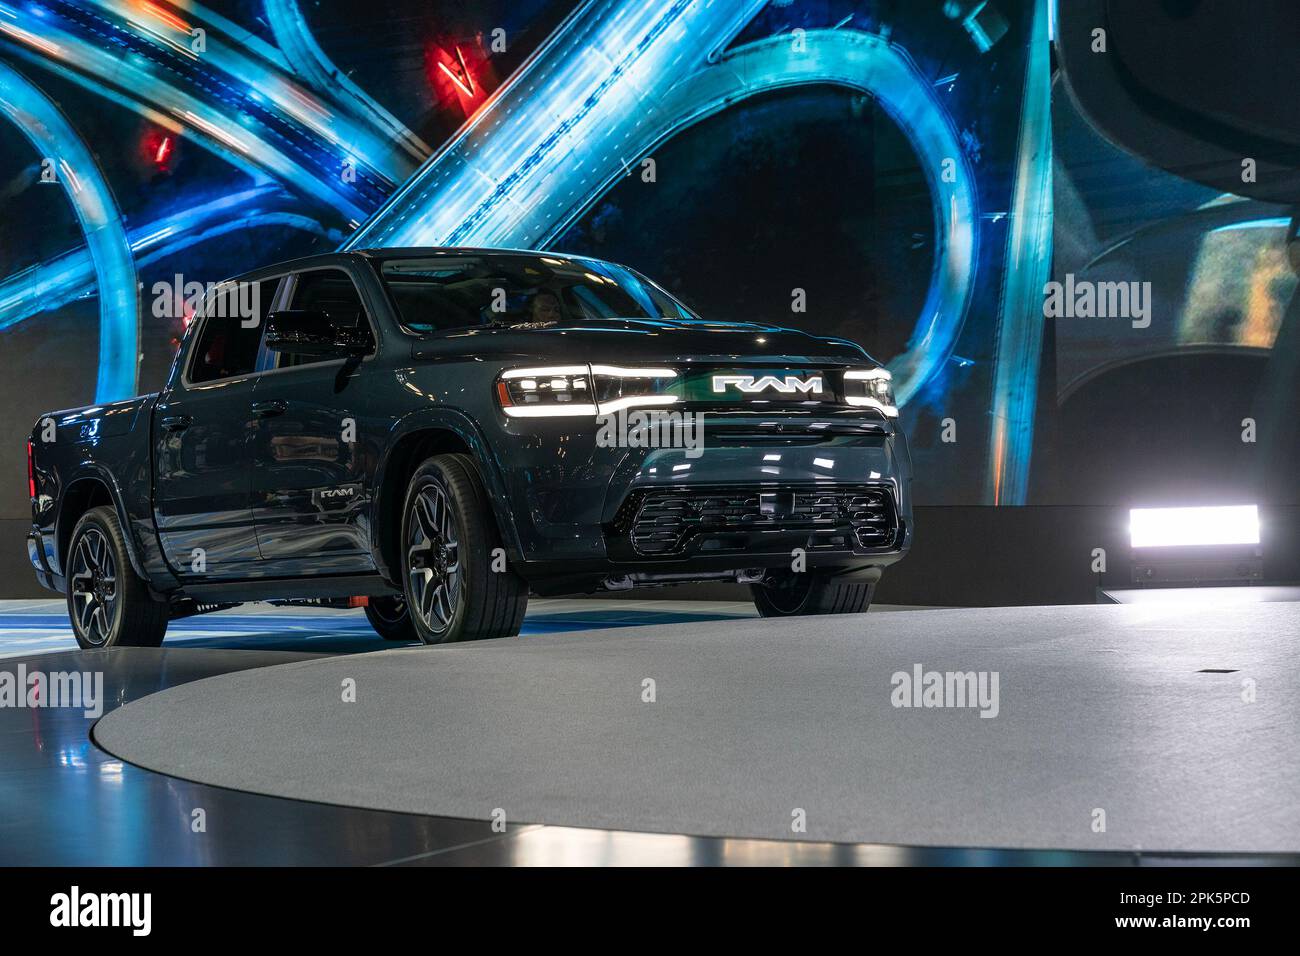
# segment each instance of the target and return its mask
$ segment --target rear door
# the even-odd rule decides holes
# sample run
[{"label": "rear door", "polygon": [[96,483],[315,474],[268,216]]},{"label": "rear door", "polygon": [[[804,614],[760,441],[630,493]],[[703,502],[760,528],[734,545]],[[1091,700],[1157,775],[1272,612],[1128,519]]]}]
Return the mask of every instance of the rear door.
[{"label": "rear door", "polygon": [[251,407],[265,316],[270,307],[281,279],[228,286],[207,300],[193,332],[193,344],[156,405],[152,424],[155,522],[167,561],[184,578],[239,578],[247,575],[259,559],[250,498],[250,442],[252,431]]},{"label": "rear door", "polygon": [[[367,416],[360,377],[365,358],[336,359],[263,351],[264,369],[253,397],[252,464],[252,498],[258,541],[265,575],[288,576],[316,573],[364,573],[375,569],[369,546],[369,512],[374,471],[385,424]],[[375,336],[366,305],[350,273],[340,267],[306,270],[290,276],[282,293],[283,308],[324,312],[333,320],[369,330],[373,355]]]}]

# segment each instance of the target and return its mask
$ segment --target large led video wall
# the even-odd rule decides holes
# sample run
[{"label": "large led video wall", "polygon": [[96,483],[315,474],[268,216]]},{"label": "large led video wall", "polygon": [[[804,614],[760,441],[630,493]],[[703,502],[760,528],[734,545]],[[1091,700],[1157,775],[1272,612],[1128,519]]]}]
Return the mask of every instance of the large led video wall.
[{"label": "large led video wall", "polygon": [[[619,260],[658,280],[709,319],[767,322],[855,340],[892,368],[916,462],[918,504],[1117,504],[1141,477],[1149,494],[1174,496],[1239,450],[1217,436],[1206,452],[1205,421],[1242,419],[1295,281],[1279,263],[1279,214],[1145,172],[1098,138],[1051,81],[1048,4],[1029,0],[419,0],[213,0],[205,4],[164,0],[0,0],[0,399],[0,460],[9,474],[21,472],[21,441],[39,413],[159,388],[188,318],[166,289],[217,281],[271,261],[345,247],[449,245],[546,248]],[[1149,328],[1071,315],[1045,316],[1044,287],[1069,273],[1088,282],[1112,275],[1155,283]],[[9,518],[27,512],[17,479],[3,506]]]}]

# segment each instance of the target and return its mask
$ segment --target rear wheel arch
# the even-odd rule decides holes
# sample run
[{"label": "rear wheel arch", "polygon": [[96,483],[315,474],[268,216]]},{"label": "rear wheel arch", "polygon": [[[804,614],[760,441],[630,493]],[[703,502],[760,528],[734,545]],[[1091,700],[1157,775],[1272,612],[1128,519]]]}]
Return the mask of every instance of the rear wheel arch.
[{"label": "rear wheel arch", "polygon": [[55,527],[56,543],[56,553],[61,571],[66,574],[68,561],[68,551],[75,527],[84,514],[95,507],[106,506],[114,509],[123,528],[127,548],[131,555],[132,564],[139,574],[138,560],[129,533],[124,532],[127,527],[123,510],[108,481],[97,475],[84,475],[70,483],[62,495]]},{"label": "rear wheel arch", "polygon": [[81,514],[70,536],[70,551],[64,589],[70,619],[78,645],[85,649],[126,646],[157,647],[163,642],[170,614],[169,601],[152,595],[146,581],[136,575],[130,566],[130,547],[117,510],[110,502],[94,506]]}]

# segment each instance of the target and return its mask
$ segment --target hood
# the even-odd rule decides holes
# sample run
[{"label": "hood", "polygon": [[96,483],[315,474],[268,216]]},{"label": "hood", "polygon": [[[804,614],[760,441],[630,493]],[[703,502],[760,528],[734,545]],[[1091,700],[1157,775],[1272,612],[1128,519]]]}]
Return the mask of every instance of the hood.
[{"label": "hood", "polygon": [[553,360],[622,363],[633,360],[683,364],[697,363],[724,364],[878,365],[862,347],[843,339],[821,337],[764,323],[653,319],[605,319],[580,322],[532,323],[479,327],[436,337],[423,338],[413,346],[415,358],[458,353]]}]

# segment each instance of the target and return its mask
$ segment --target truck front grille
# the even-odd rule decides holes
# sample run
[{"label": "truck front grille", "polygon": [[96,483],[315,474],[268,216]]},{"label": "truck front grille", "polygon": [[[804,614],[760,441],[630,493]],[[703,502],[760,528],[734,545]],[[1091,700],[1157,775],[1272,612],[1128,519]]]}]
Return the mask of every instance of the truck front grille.
[{"label": "truck front grille", "polygon": [[619,535],[625,535],[635,553],[643,556],[666,556],[698,551],[744,550],[761,544],[764,538],[780,533],[808,536],[805,547],[853,550],[877,550],[892,547],[898,528],[892,493],[888,487],[875,485],[825,487],[733,487],[642,489],[633,491],[620,508],[610,530]]}]

